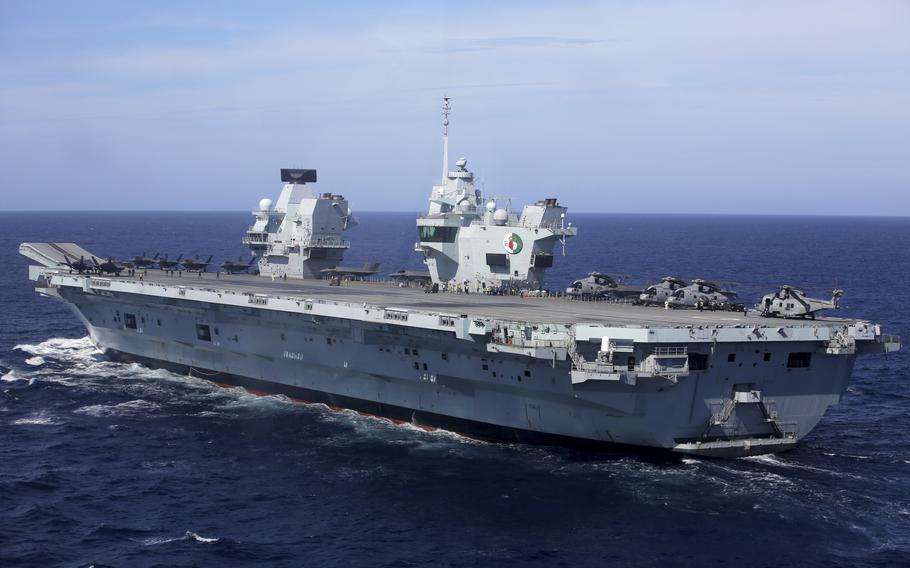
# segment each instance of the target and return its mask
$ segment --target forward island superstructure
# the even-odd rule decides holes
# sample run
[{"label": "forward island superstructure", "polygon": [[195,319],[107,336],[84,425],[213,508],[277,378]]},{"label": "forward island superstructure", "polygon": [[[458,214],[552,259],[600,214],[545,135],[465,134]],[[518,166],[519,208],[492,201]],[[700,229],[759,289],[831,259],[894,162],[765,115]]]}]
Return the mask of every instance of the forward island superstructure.
[{"label": "forward island superstructure", "polygon": [[733,457],[788,450],[808,434],[844,393],[857,356],[895,351],[901,342],[868,320],[823,317],[811,321],[762,317],[758,312],[708,312],[502,293],[502,288],[539,286],[555,245],[575,233],[554,199],[526,208],[521,216],[502,215],[476,192],[464,161],[434,189],[429,212],[418,219],[419,244],[436,285],[454,282],[472,293],[426,293],[432,290],[367,282],[336,283],[320,279],[324,266],[341,259],[331,255],[347,246],[328,247],[352,221],[346,201],[332,196],[304,196],[298,183],[288,182],[276,207],[262,203],[246,241],[260,257],[261,275],[200,273],[191,279],[153,268],[141,277],[82,273],[70,259],[92,254],[71,243],[22,243],[19,251],[34,263],[28,271],[39,294],[65,302],[84,323],[93,342],[112,359],[137,361],[216,381],[449,430],[485,439],[540,443],[643,446],[706,456]]},{"label": "forward island superstructure", "polygon": [[317,182],[317,171],[312,169],[281,169],[281,179],[285,184],[273,208],[271,199],[265,198],[260,200],[258,210],[252,212],[256,220],[243,237],[243,242],[257,258],[260,275],[296,278],[320,278],[323,270],[336,268],[343,258],[344,251],[350,247],[350,242],[342,238],[342,232],[357,224],[347,200],[341,195],[329,193],[314,194],[306,184]]}]

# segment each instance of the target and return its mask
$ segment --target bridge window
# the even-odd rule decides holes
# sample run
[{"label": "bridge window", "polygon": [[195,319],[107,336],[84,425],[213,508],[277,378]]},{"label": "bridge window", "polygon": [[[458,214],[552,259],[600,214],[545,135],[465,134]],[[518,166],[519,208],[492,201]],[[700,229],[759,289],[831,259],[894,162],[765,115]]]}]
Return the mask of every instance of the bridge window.
[{"label": "bridge window", "polygon": [[196,329],[197,339],[201,341],[206,341],[210,342],[212,339],[210,326],[203,324],[197,324]]},{"label": "bridge window", "polygon": [[553,255],[549,254],[537,254],[534,258],[534,263],[533,263],[536,268],[548,268],[553,266]]},{"label": "bridge window", "polygon": [[137,329],[137,322],[135,314],[124,313],[124,322],[125,328],[134,330]]},{"label": "bridge window", "polygon": [[789,354],[787,364],[787,368],[809,368],[811,361],[811,352],[794,352]]},{"label": "bridge window", "polygon": [[493,253],[486,253],[486,264],[489,266],[508,266],[508,260],[506,254]]},{"label": "bridge window", "polygon": [[459,227],[422,226],[420,226],[419,229],[420,241],[425,242],[437,242],[450,243],[455,242]]}]

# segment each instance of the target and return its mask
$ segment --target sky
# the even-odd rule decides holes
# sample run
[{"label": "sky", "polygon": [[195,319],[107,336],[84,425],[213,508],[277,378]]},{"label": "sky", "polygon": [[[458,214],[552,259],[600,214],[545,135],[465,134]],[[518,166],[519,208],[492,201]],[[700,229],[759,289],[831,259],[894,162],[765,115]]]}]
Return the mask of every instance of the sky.
[{"label": "sky", "polygon": [[784,1],[442,2],[65,2],[0,0],[0,210],[251,210],[261,197],[278,197],[281,167],[316,168],[320,179],[313,189],[345,194],[356,211],[420,211],[441,172],[441,97],[451,96],[450,159],[465,156],[485,195],[510,196],[514,205],[555,196],[573,212],[910,215],[910,1]]}]

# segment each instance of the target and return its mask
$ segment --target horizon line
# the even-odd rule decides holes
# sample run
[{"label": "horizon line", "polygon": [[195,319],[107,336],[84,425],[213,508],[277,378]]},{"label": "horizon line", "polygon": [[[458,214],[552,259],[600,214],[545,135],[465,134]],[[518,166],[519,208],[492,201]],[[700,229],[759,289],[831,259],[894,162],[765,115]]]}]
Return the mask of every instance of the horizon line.
[{"label": "horizon line", "polygon": [[[569,214],[582,216],[589,215],[670,216],[763,217],[790,217],[794,218],[809,217],[873,218],[902,219],[910,218],[910,214],[871,214],[827,213],[766,213],[690,212],[650,212],[628,211],[583,211]],[[252,210],[231,209],[60,209],[0,209],[0,214],[36,213],[155,213],[205,214],[210,213],[244,213],[251,214]],[[358,213],[377,214],[414,214],[419,216],[423,211],[391,210],[363,210]]]}]

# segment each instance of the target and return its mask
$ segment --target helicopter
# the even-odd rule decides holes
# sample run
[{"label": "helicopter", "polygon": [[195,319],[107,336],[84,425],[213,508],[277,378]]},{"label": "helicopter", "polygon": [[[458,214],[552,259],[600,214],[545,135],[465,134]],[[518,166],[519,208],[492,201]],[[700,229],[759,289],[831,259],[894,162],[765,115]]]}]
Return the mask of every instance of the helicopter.
[{"label": "helicopter", "polygon": [[[64,253],[65,264],[69,267],[71,271],[74,270],[81,274],[88,272],[92,272],[95,270],[95,266],[93,264],[89,264],[82,256],[74,262]],[[94,262],[94,256],[93,259]]]},{"label": "helicopter", "polygon": [[699,279],[694,279],[689,286],[679,288],[667,300],[668,307],[679,308],[691,308],[736,311],[744,309],[744,304],[733,303],[737,295],[734,291],[722,289],[720,284]]},{"label": "helicopter", "polygon": [[679,289],[689,286],[687,281],[678,278],[667,276],[662,279],[658,284],[648,286],[639,297],[637,303],[643,305],[661,305]]},{"label": "helicopter", "polygon": [[768,317],[799,318],[809,317],[814,320],[818,311],[839,308],[839,300],[845,292],[839,288],[832,291],[832,296],[830,300],[817,299],[808,297],[804,291],[789,285],[784,285],[777,291],[763,296],[760,302],[756,305],[756,309],[760,311],[762,316]]},{"label": "helicopter", "polygon": [[165,270],[175,270],[180,266],[180,262],[182,258],[182,254],[175,260],[169,260],[166,254],[163,259],[158,260],[158,265],[160,269]]},{"label": "helicopter", "polygon": [[581,298],[598,298],[621,299],[638,297],[642,292],[641,288],[623,284],[623,277],[609,275],[597,272],[591,272],[588,277],[574,281],[571,286],[566,289],[566,296]]},{"label": "helicopter", "polygon": [[145,251],[140,255],[136,255],[129,261],[125,264],[129,265],[134,268],[148,268],[152,267],[156,264],[158,257],[160,253],[156,253],[154,257],[147,257]]},{"label": "helicopter", "polygon": [[205,272],[213,257],[211,254],[206,261],[201,261],[197,256],[193,259],[184,260],[182,263],[183,269],[189,272]]},{"label": "helicopter", "polygon": [[114,261],[110,256],[107,261],[99,263],[95,257],[92,257],[95,269],[99,275],[102,274],[115,274],[119,276],[121,272],[127,268],[124,264]]},{"label": "helicopter", "polygon": [[247,273],[258,257],[253,256],[248,263],[244,264],[242,261],[242,256],[240,256],[236,262],[229,260],[224,261],[221,266],[223,271],[229,274]]}]

